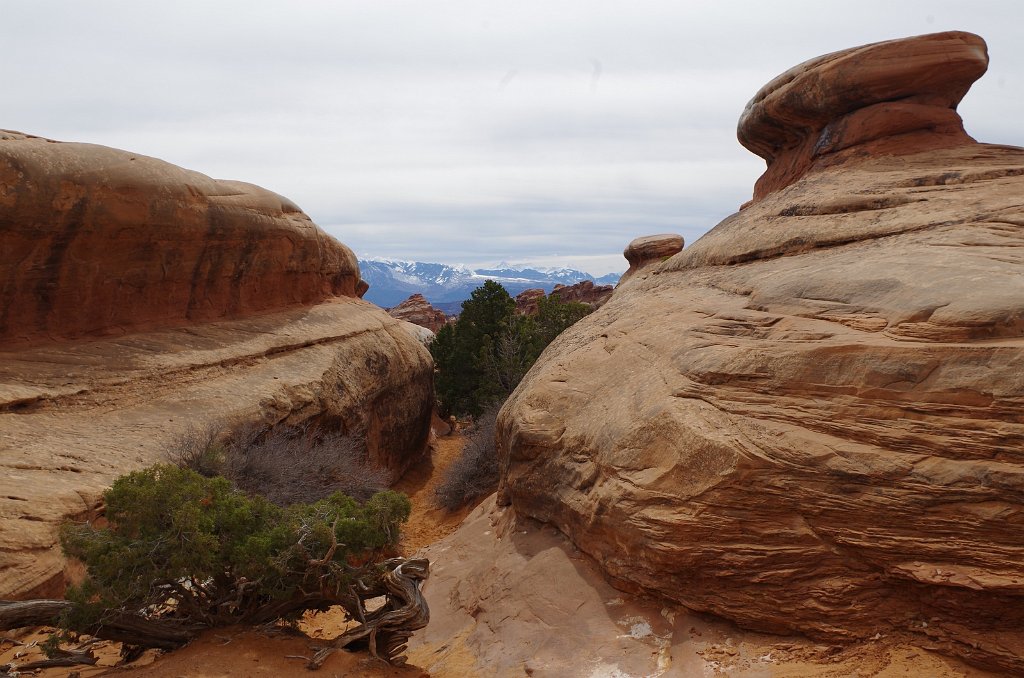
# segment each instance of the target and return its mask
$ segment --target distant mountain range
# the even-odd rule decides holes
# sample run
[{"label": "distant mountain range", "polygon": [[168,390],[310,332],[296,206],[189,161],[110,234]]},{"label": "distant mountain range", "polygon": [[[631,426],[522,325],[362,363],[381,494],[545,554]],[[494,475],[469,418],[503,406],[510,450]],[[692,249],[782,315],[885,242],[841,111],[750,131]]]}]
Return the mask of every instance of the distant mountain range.
[{"label": "distant mountain range", "polygon": [[414,293],[421,293],[435,307],[449,313],[457,313],[472,291],[489,279],[499,283],[513,296],[529,288],[541,288],[548,292],[557,284],[571,285],[584,280],[592,280],[597,284],[616,284],[621,274],[615,273],[597,277],[571,268],[521,268],[504,264],[492,269],[474,269],[437,263],[415,262],[381,259],[359,259],[361,276],[370,286],[365,299],[385,308],[393,307]]}]

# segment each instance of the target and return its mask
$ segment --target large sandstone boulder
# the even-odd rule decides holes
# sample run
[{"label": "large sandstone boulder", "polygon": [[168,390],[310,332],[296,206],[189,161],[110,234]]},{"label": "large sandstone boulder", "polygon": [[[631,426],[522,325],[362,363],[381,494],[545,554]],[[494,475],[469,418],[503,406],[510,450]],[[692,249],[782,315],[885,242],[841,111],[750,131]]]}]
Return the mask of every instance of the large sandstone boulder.
[{"label": "large sandstone boulder", "polygon": [[115,334],[213,319],[234,318],[338,296],[356,296],[361,289],[357,260],[350,249],[326,235],[290,200],[259,187],[237,181],[219,181],[153,158],[92,144],[57,142],[16,132],[0,131],[0,320],[0,344],[88,335]]},{"label": "large sandstone boulder", "polygon": [[678,604],[647,596],[637,597],[609,586],[597,565],[555,528],[524,517],[513,510],[496,506],[493,495],[465,519],[456,531],[417,554],[431,559],[431,575],[421,588],[431,611],[430,625],[409,639],[409,664],[419,666],[435,678],[495,677],[504,678],[598,678],[727,676],[731,678],[799,677],[834,678],[907,675],[934,678],[982,677],[980,673],[956,660],[927,652],[907,638],[886,636],[838,647],[795,636],[780,636],[746,632],[725,621],[690,611]]},{"label": "large sandstone boulder", "polygon": [[959,127],[954,105],[986,67],[985,43],[969,33],[942,33],[847,50],[803,64],[774,80],[747,106],[739,137],[770,160],[751,204],[668,261],[643,269],[602,308],[565,332],[548,348],[500,413],[499,436],[504,468],[500,499],[524,514],[556,525],[625,589],[657,593],[693,609],[714,612],[749,628],[844,640],[899,632],[984,665],[1024,673],[1024,253],[1024,148],[975,144]]},{"label": "large sandstone boulder", "polygon": [[400,321],[359,298],[359,272],[351,251],[322,232],[289,201],[256,187],[213,180],[152,159],[90,145],[55,143],[8,133],[0,141],[0,282],[4,287],[0,319],[0,597],[60,595],[64,581],[64,562],[56,542],[56,528],[65,517],[90,515],[104,489],[121,474],[165,459],[167,446],[189,429],[248,420],[292,424],[317,421],[365,436],[369,460],[398,476],[425,453],[430,424],[433,368],[429,353]]}]

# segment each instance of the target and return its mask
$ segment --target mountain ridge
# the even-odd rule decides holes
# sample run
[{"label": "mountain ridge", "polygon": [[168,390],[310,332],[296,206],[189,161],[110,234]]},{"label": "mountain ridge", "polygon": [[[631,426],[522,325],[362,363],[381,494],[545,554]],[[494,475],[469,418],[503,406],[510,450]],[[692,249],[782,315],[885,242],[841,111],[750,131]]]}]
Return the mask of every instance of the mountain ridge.
[{"label": "mountain ridge", "polygon": [[362,278],[371,286],[363,298],[385,308],[393,307],[415,293],[421,293],[431,304],[448,312],[458,312],[462,302],[469,298],[470,294],[486,280],[493,280],[501,284],[513,296],[526,289],[541,288],[548,294],[558,284],[571,285],[584,280],[592,280],[597,284],[616,284],[621,274],[615,273],[599,276],[567,267],[519,267],[503,262],[492,268],[471,268],[467,266],[380,258],[359,258],[359,266]]}]

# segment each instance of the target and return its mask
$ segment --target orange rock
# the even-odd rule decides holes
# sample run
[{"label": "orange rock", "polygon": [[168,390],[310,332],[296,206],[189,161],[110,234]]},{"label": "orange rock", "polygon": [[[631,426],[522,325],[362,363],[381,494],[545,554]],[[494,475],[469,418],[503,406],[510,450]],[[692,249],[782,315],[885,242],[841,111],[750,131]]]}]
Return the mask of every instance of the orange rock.
[{"label": "orange rock", "polygon": [[433,400],[430,354],[400,321],[356,297],[361,280],[350,250],[324,234],[288,200],[252,185],[216,181],[157,160],[97,146],[55,143],[11,132],[0,135],[0,389],[0,598],[62,595],[65,563],[55,534],[63,519],[88,517],[96,509],[101,493],[121,474],[165,460],[175,440],[191,428],[222,427],[246,420],[292,425],[314,420],[365,437],[368,460],[398,476],[426,453]]},{"label": "orange rock", "polygon": [[388,310],[389,315],[428,329],[435,334],[448,321],[443,311],[434,308],[422,294],[417,293],[412,295],[398,305]]},{"label": "orange rock", "polygon": [[535,315],[538,311],[540,299],[546,298],[546,294],[542,288],[531,288],[519,293],[515,298],[516,309],[518,313],[526,315]]},{"label": "orange rock", "polygon": [[552,291],[551,296],[566,302],[584,303],[596,309],[602,306],[611,296],[615,287],[611,285],[596,285],[592,280],[584,280],[572,285],[556,285]]},{"label": "orange rock", "polygon": [[972,662],[1015,674],[1024,673],[1024,547],[1018,518],[1024,514],[1024,236],[1024,149],[975,143],[941,125],[907,133],[902,109],[875,108],[862,122],[898,133],[848,147],[798,171],[804,141],[836,117],[898,95],[949,110],[984,67],[984,43],[974,36],[956,33],[883,43],[810,61],[762,90],[740,124],[746,142],[775,156],[751,206],[729,217],[689,248],[633,277],[604,307],[567,330],[551,344],[501,411],[498,436],[505,470],[500,497],[522,513],[557,526],[626,590],[654,592],[693,609],[714,612],[749,628],[838,640],[910,633]]},{"label": "orange rock", "polygon": [[639,237],[630,242],[623,253],[630,265],[626,272],[620,277],[619,284],[623,283],[643,268],[655,263],[659,263],[680,252],[684,246],[684,240],[682,236],[677,234],[659,234]]},{"label": "orange rock", "polygon": [[738,125],[739,142],[768,162],[767,172],[755,183],[754,200],[759,199],[792,183],[808,172],[837,164],[850,157],[896,153],[908,153],[972,143],[955,108],[971,86],[987,70],[988,56],[985,42],[977,35],[955,31],[871,44],[818,57],[790,69],[763,87],[746,106]]},{"label": "orange rock", "polygon": [[90,335],[116,334],[208,320],[243,317],[260,312],[313,303],[332,296],[357,296],[361,283],[355,257],[349,249],[321,231],[294,203],[270,191],[242,182],[217,180],[147,156],[90,144],[57,142],[15,132],[0,131],[0,286],[4,300],[0,313],[0,345]]}]

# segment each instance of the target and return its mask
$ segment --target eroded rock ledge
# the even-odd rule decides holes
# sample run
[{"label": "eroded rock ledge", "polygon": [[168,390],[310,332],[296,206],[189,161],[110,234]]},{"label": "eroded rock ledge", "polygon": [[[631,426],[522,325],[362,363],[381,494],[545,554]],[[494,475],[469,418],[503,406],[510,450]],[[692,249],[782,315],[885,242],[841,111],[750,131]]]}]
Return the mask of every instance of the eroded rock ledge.
[{"label": "eroded rock ledge", "polygon": [[[880,153],[861,143],[856,160],[794,174],[681,252],[620,288],[606,305],[565,332],[549,347],[507,403],[498,421],[504,468],[500,497],[524,514],[557,526],[626,590],[654,592],[697,610],[714,612],[749,628],[842,640],[895,632],[917,634],[922,643],[1010,673],[1024,673],[1024,386],[1024,205],[1024,149],[949,141],[945,131],[922,128]],[[937,63],[936,45],[949,45],[950,67],[930,70],[928,92],[947,92],[946,104],[958,99],[981,67],[982,42],[963,33],[883,43],[892,60],[892,73],[875,61],[879,83],[907,77],[907,63]],[[880,49],[877,45],[809,62],[833,68],[844,59]],[[818,110],[812,87],[787,94],[808,111]],[[777,93],[809,69],[806,65],[765,89]],[[825,119],[807,115],[804,129],[812,130]]]},{"label": "eroded rock ledge", "polygon": [[769,168],[754,186],[754,201],[794,182],[809,171],[840,163],[853,157],[866,157],[890,153],[908,153],[974,142],[965,132],[955,108],[973,83],[985,73],[988,63],[987,45],[978,35],[954,31],[872,44],[815,58],[788,70],[763,87],[746,106],[738,124],[739,143],[766,160]]}]

